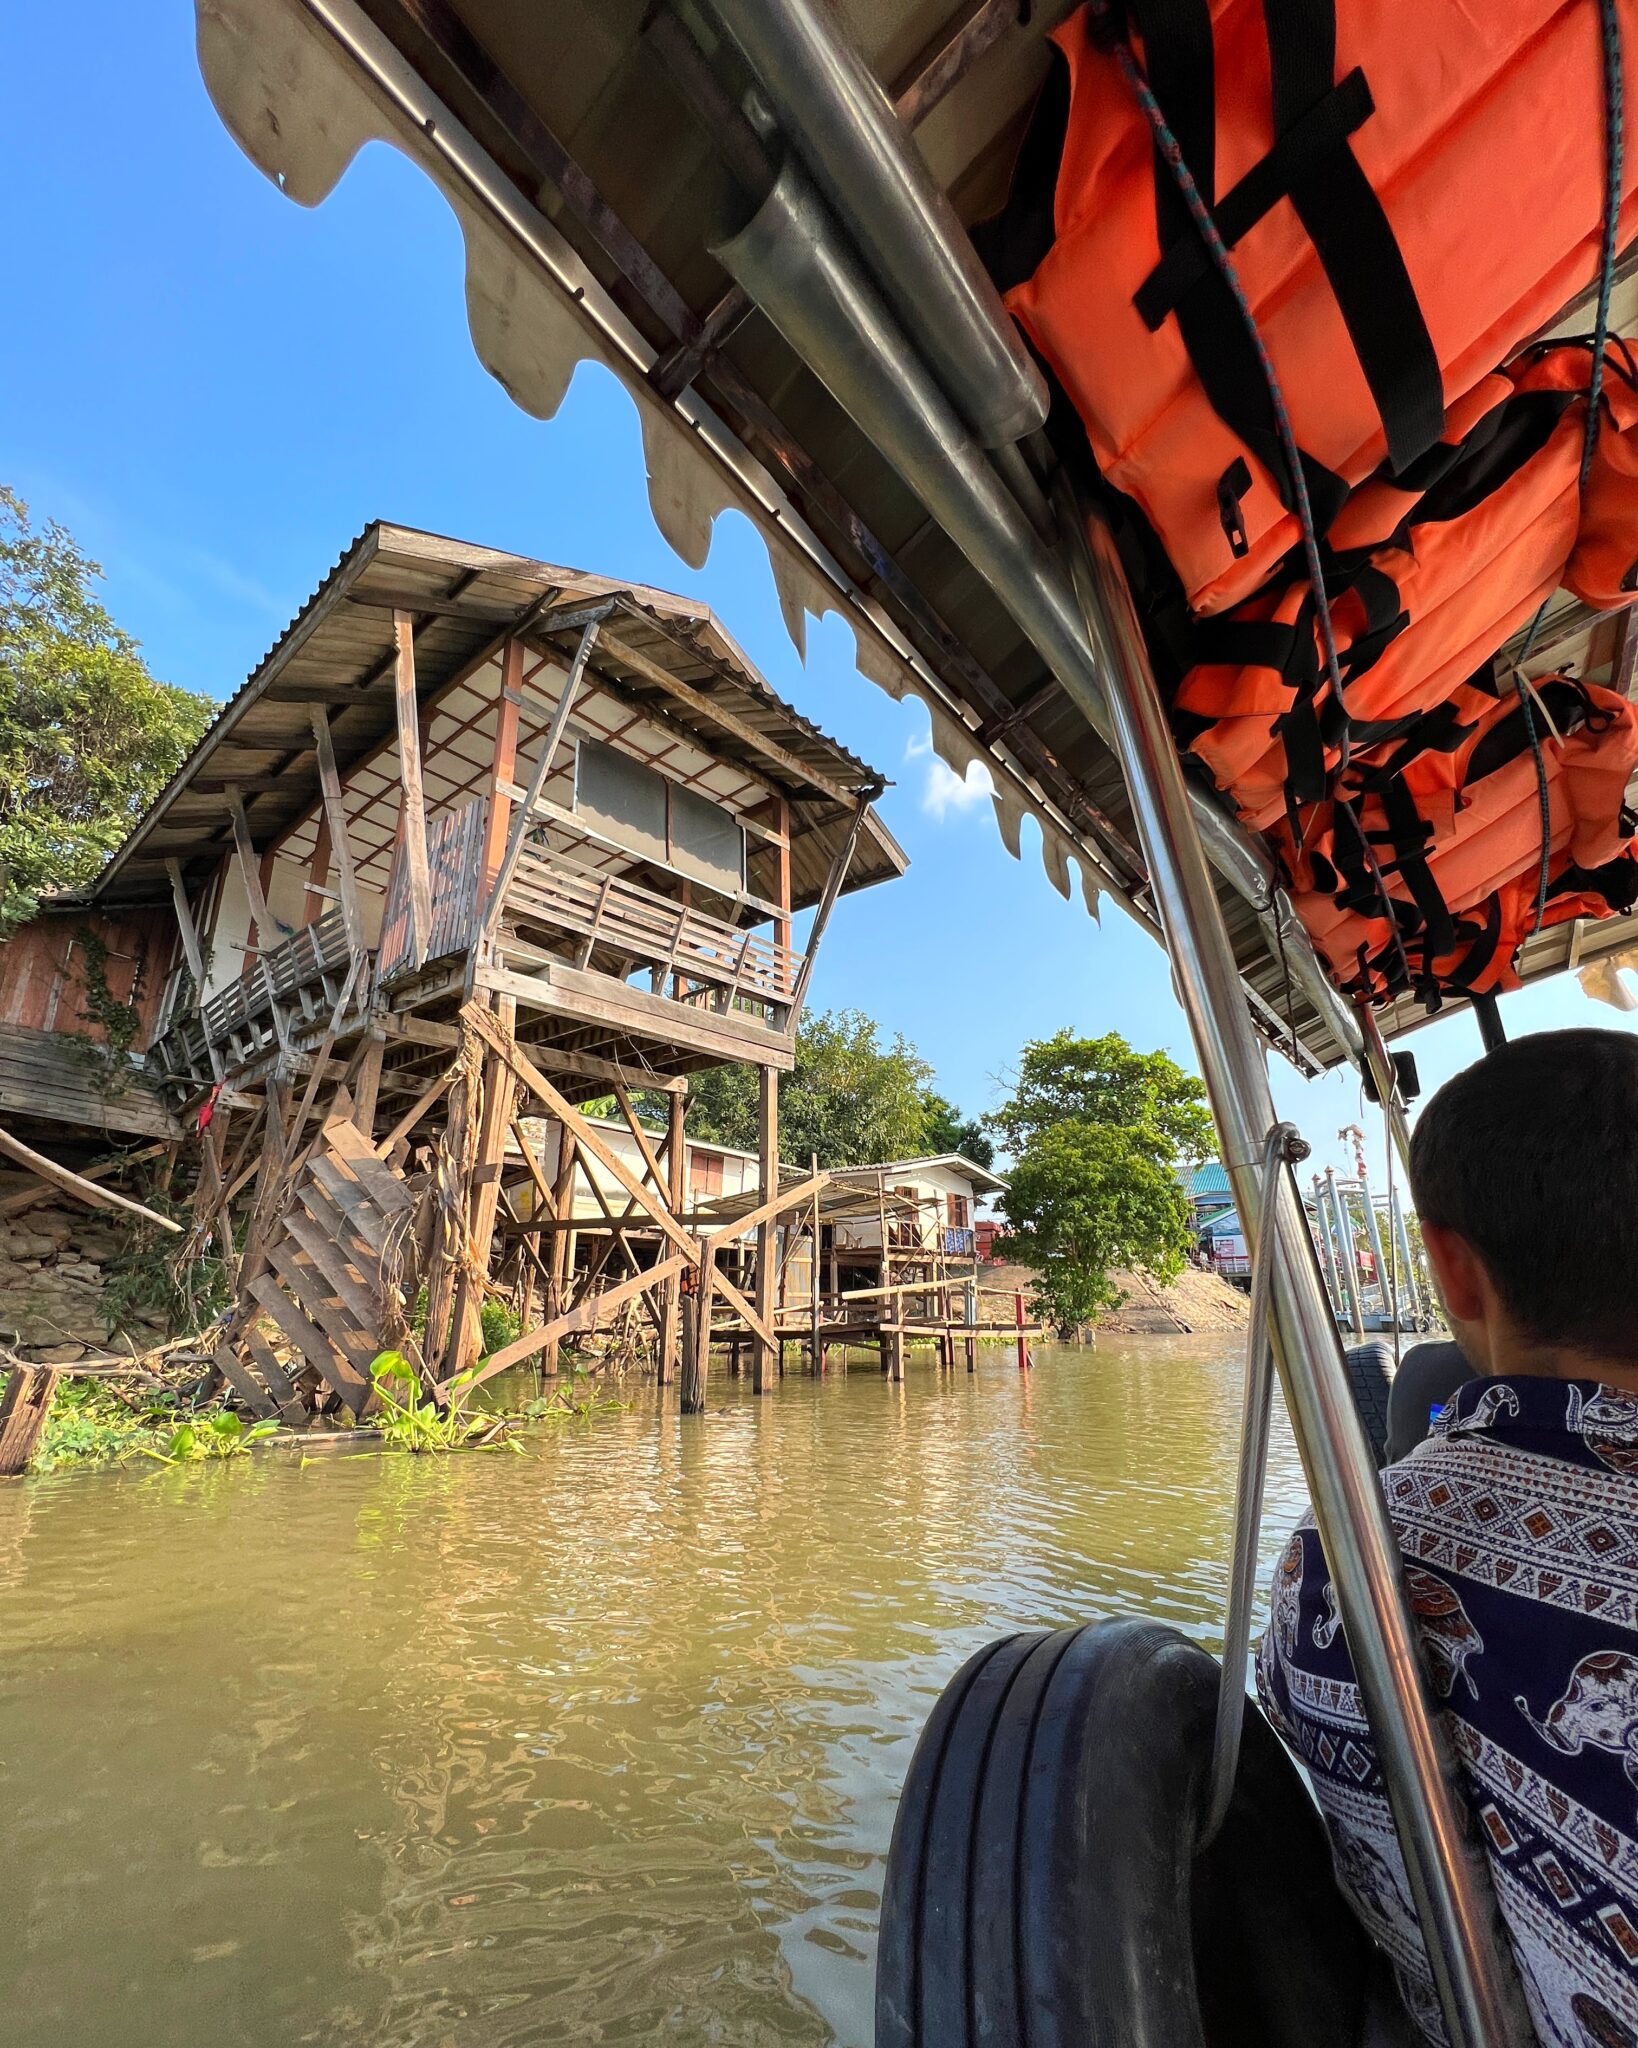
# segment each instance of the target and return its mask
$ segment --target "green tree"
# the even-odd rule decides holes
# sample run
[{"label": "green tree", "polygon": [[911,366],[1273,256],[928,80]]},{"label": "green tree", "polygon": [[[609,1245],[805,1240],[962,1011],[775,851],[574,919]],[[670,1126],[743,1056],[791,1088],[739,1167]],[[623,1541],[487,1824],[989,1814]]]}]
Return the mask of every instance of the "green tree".
[{"label": "green tree", "polygon": [[0,898],[0,934],[30,913],[43,889],[83,885],[91,879],[182,761],[215,712],[209,699],[153,679],[134,641],[117,626],[95,593],[102,572],[60,524],[31,524],[28,507],[13,491],[0,485],[0,863],[6,882]]},{"label": "green tree", "polygon": [[985,1168],[993,1165],[995,1147],[980,1118],[963,1118],[958,1109],[945,1098],[931,1090],[924,1095],[923,1104],[927,1116],[923,1143],[930,1154],[957,1153]]},{"label": "green tree", "polygon": [[1065,1028],[1048,1039],[1027,1043],[1021,1053],[1012,1096],[986,1120],[1007,1151],[1022,1159],[1033,1141],[1070,1119],[1111,1126],[1132,1132],[1160,1164],[1195,1164],[1215,1153],[1216,1143],[1203,1085],[1163,1052],[1138,1053],[1116,1032],[1093,1038],[1076,1037]]},{"label": "green tree", "polygon": [[[879,1024],[855,1009],[805,1016],[798,1029],[794,1071],[780,1076],[780,1150],[784,1160],[803,1166],[816,1155],[821,1166],[832,1167],[911,1156],[927,1149],[928,1114],[926,1102],[933,1069],[901,1035],[885,1043]],[[693,1137],[754,1150],[757,1142],[758,1077],[750,1066],[710,1068],[691,1079],[688,1130]]]},{"label": "green tree", "polygon": [[1037,1313],[1067,1333],[1119,1298],[1108,1276],[1115,1268],[1141,1266],[1166,1281],[1180,1270],[1190,1244],[1188,1207],[1182,1186],[1169,1163],[1156,1158],[1152,1144],[1140,1130],[1074,1116],[1033,1135],[1012,1170],[1001,1204],[1008,1225],[1000,1250],[1035,1270],[1034,1298]]}]

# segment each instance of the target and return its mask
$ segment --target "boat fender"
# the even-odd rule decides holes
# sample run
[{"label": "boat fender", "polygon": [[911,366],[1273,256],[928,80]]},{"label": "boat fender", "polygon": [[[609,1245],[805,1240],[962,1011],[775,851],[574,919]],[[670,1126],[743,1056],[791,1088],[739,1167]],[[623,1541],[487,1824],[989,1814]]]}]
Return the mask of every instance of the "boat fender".
[{"label": "boat fender", "polygon": [[1325,1829],[1296,1769],[1254,1704],[1248,1706],[1235,1792],[1224,1826],[1204,1854],[1196,1849],[1208,1784],[1219,1672],[1217,1661],[1174,1629],[1144,1618],[1115,1618],[1082,1628],[1000,1637],[969,1658],[937,1702],[912,1759],[889,1851],[877,1969],[876,2048],[1205,2048],[1299,2048],[1359,2043],[1371,1994],[1372,1950],[1335,1886]]}]

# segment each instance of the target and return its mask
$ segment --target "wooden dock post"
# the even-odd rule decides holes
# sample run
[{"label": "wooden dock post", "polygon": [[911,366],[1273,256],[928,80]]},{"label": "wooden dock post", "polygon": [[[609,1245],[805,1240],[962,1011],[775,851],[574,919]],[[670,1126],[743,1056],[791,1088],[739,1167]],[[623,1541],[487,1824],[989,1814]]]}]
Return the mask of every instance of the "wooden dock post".
[{"label": "wooden dock post", "polygon": [[[576,1161],[576,1142],[566,1124],[559,1122],[559,1146],[558,1167],[553,1194],[556,1223],[551,1239],[547,1304],[548,1321],[566,1313],[574,1243],[573,1218],[573,1185]],[[541,1365],[542,1377],[555,1378],[559,1373],[559,1343],[554,1337],[543,1347]]]},{"label": "wooden dock post", "polygon": [[[766,1067],[759,1070],[759,1108],[758,1131],[759,1167],[759,1202],[768,1203],[778,1192],[779,1159],[778,1072]],[[763,1325],[771,1329],[775,1318],[778,1247],[778,1222],[771,1215],[757,1226],[755,1306]],[[775,1346],[758,1338],[754,1344],[754,1391],[760,1395],[773,1390],[779,1363]]]},{"label": "wooden dock post", "polygon": [[705,1413],[715,1276],[715,1253],[707,1243],[699,1262],[694,1293],[683,1298],[681,1408],[684,1414]]},{"label": "wooden dock post", "polygon": [[0,1478],[24,1474],[42,1433],[61,1373],[47,1366],[33,1367],[18,1363],[12,1367],[4,1393],[0,1395]]},{"label": "wooden dock post", "polygon": [[1028,1371],[1030,1362],[1027,1343],[1025,1323],[1025,1297],[1021,1290],[1015,1293],[1015,1320],[1017,1331],[1017,1363],[1019,1371]]},{"label": "wooden dock post", "polygon": [[[483,1061],[476,1156],[468,1188],[467,1241],[462,1251],[442,1375],[445,1380],[475,1364],[482,1348],[482,1307],[487,1294],[489,1264],[497,1218],[505,1147],[517,1091],[511,1067],[499,1053],[491,1049]],[[515,1025],[515,1001],[506,995],[493,998],[496,1021],[508,1035]]]},{"label": "wooden dock post", "polygon": [[[674,1216],[681,1213],[687,1200],[686,1149],[686,1095],[679,1090],[667,1096],[668,1122],[666,1145],[667,1200]],[[684,1307],[678,1278],[674,1276],[663,1283],[660,1305],[661,1327],[657,1352],[657,1378],[659,1385],[670,1385],[675,1378],[681,1341],[680,1316]]]}]

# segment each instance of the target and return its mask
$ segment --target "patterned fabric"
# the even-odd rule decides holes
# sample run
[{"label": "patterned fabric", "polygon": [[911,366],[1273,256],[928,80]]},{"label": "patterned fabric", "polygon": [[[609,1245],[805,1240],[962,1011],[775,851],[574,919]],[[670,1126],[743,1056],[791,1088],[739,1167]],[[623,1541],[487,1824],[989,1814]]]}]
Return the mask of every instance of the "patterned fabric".
[{"label": "patterned fabric", "polygon": [[[1429,1670],[1449,1720],[1540,2040],[1554,2048],[1638,2048],[1638,1398],[1597,1383],[1521,1377],[1469,1381],[1444,1409],[1428,1441],[1381,1475]],[[1408,2008],[1429,2041],[1446,2040],[1383,1787],[1317,1535],[1309,1522],[1297,1529],[1275,1572],[1271,1623],[1258,1653],[1258,1686],[1266,1712],[1310,1773],[1330,1830],[1337,1875],[1364,1925],[1394,1963]]]}]

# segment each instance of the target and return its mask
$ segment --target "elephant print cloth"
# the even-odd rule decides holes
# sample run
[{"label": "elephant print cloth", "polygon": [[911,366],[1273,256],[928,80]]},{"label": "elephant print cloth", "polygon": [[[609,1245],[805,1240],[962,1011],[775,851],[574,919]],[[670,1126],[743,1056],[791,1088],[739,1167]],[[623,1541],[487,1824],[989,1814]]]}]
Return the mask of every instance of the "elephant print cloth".
[{"label": "elephant print cloth", "polygon": [[[1417,1450],[1381,1475],[1432,1688],[1447,1714],[1540,2041],[1555,2048],[1638,2048],[1638,1398],[1595,1383],[1519,1377],[1475,1380],[1460,1388]],[[1371,1737],[1358,1698],[1345,1633],[1315,1529],[1306,1523],[1295,1532],[1275,1571],[1270,1623],[1259,1652],[1258,1687],[1266,1712],[1310,1774],[1329,1827],[1338,1876],[1360,1919],[1394,1964],[1408,2009],[1430,2042],[1446,2040]]]}]

